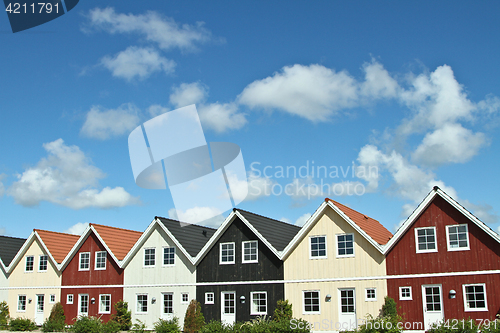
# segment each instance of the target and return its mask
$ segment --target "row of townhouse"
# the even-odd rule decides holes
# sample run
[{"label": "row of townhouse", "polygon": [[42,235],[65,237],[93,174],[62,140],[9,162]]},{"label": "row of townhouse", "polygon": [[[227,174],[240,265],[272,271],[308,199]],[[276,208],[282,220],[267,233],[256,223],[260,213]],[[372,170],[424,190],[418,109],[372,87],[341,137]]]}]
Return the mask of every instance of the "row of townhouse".
[{"label": "row of townhouse", "polygon": [[393,235],[377,221],[331,199],[326,199],[303,226],[299,227],[235,208],[218,229],[214,229],[156,217],[143,233],[91,223],[80,237],[35,229],[27,240],[7,237],[0,237],[0,254],[3,276],[0,282],[1,295],[8,301],[12,316],[30,317],[40,324],[47,318],[52,304],[59,301],[63,304],[68,324],[80,315],[101,316],[106,322],[114,312],[113,304],[122,299],[128,302],[134,319],[142,320],[149,327],[159,318],[183,317],[191,298],[200,301],[205,320],[242,321],[265,315],[272,315],[278,300],[287,298],[293,305],[293,315],[313,323],[315,331],[337,331],[349,328],[367,315],[377,316],[387,295],[396,300],[399,311],[403,316],[406,330],[424,330],[433,322],[453,318],[493,319],[500,310],[500,237],[482,222],[436,186]]}]

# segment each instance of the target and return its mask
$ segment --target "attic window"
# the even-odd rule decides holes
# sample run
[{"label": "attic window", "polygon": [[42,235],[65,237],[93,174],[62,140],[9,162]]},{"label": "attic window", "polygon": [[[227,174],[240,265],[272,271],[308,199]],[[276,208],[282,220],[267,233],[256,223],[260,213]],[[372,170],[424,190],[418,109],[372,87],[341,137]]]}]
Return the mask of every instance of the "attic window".
[{"label": "attic window", "polygon": [[229,242],[227,243],[220,243],[220,264],[234,264],[235,262],[235,243],[233,242]]},{"label": "attic window", "polygon": [[436,233],[436,227],[425,227],[423,228],[415,228],[416,248],[416,252],[418,253],[433,252],[437,252]]},{"label": "attic window", "polygon": [[46,255],[40,255],[39,258],[39,271],[47,271],[48,261],[48,256]]},{"label": "attic window", "polygon": [[89,270],[90,264],[90,252],[83,252],[79,254],[79,270],[81,271],[85,270]]},{"label": "attic window", "polygon": [[34,269],[34,256],[27,256],[26,258],[26,262],[25,271],[28,272],[32,272]]},{"label": "attic window", "polygon": [[105,270],[106,268],[106,260],[107,252],[105,251],[97,251],[96,254],[95,269],[98,270]]},{"label": "attic window", "polygon": [[243,249],[243,255],[242,262],[245,263],[254,263],[258,262],[258,241],[244,241],[243,243],[242,241]]},{"label": "attic window", "polygon": [[450,225],[446,226],[446,230],[448,243],[448,251],[453,251],[468,250],[470,249],[469,245],[468,234],[468,227],[466,223],[461,225]]}]

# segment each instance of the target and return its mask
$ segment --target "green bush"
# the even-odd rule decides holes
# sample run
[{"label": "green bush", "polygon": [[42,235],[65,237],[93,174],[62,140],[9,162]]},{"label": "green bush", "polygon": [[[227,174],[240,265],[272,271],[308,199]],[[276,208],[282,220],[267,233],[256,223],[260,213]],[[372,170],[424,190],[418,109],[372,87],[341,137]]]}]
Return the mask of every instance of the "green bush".
[{"label": "green bush", "polygon": [[293,313],[292,308],[292,304],[290,304],[288,300],[278,300],[276,310],[275,308],[273,320],[276,321],[290,321],[292,318]]},{"label": "green bush", "polygon": [[131,316],[131,312],[128,308],[128,303],[122,300],[120,300],[114,304],[114,308],[116,312],[117,313],[112,315],[111,320],[117,322],[120,326],[120,330],[129,330],[132,325]]},{"label": "green bush", "polygon": [[10,318],[9,308],[6,301],[2,301],[0,304],[0,329],[4,330],[7,329],[8,329],[8,322]]},{"label": "green bush", "polygon": [[37,327],[35,323],[31,320],[27,318],[15,318],[10,321],[9,328],[10,331],[32,331],[36,329]]},{"label": "green bush", "polygon": [[64,331],[65,327],[65,321],[66,317],[65,317],[63,308],[62,304],[59,302],[52,307],[50,315],[48,319],[47,318],[40,328],[44,332],[60,332]]},{"label": "green bush", "polygon": [[388,296],[385,296],[384,301],[385,301],[383,306],[382,307],[381,317],[391,317],[393,318],[397,316],[397,305],[394,299]]},{"label": "green bush", "polygon": [[131,330],[135,333],[144,333],[146,329],[146,324],[141,321],[137,319],[136,318],[136,323],[132,325]]},{"label": "green bush", "polygon": [[60,323],[62,322],[53,321],[55,320],[46,319],[42,325],[41,326],[41,331],[44,332],[62,332],[65,330],[65,326],[64,322]]},{"label": "green bush", "polygon": [[219,321],[211,320],[209,323],[205,324],[201,330],[200,329],[200,333],[228,333],[233,332],[233,330],[231,326],[227,325],[224,324]]},{"label": "green bush", "polygon": [[400,329],[397,325],[401,322],[401,318],[397,315],[393,316],[381,316],[374,318],[370,315],[368,315],[365,320],[363,324],[359,326],[355,332],[364,333],[402,333],[402,325]]},{"label": "green bush", "polygon": [[71,331],[77,333],[100,333],[102,330],[102,326],[103,326],[102,322],[100,318],[95,317],[79,316],[71,328]]},{"label": "green bush", "polygon": [[438,324],[433,324],[431,328],[427,331],[430,333],[476,333],[479,331],[479,327],[474,319],[468,318],[470,319],[460,319],[462,320],[455,319],[451,319],[441,322]]},{"label": "green bush", "polygon": [[155,332],[160,333],[180,333],[181,331],[179,324],[179,319],[176,317],[172,318],[174,319],[168,320],[160,319],[156,322],[154,324],[154,328]]},{"label": "green bush", "polygon": [[[496,319],[496,320],[485,323],[483,321],[483,324],[481,326],[481,332],[484,333],[500,333],[500,320],[498,319]],[[497,318],[500,317],[497,313]]]},{"label": "green bush", "polygon": [[190,303],[187,309],[184,321],[184,333],[195,333],[200,331],[205,324],[205,320],[203,315],[201,311],[201,304],[197,300],[193,299]]},{"label": "green bush", "polygon": [[102,327],[101,332],[104,333],[115,333],[119,332],[121,327],[119,323],[115,321],[111,320],[110,320],[106,323],[102,324]]}]

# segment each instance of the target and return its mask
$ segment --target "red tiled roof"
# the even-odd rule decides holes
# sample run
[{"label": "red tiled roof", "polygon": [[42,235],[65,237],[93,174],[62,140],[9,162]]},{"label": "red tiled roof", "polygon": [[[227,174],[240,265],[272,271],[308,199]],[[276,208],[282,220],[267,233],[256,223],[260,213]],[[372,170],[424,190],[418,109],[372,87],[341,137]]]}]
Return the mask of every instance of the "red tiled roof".
[{"label": "red tiled roof", "polygon": [[44,230],[34,229],[40,237],[50,253],[57,263],[61,263],[72,248],[79,238],[79,236],[75,235]]},{"label": "red tiled roof", "polygon": [[108,247],[114,255],[118,260],[123,260],[130,250],[141,236],[142,232],[101,225],[92,223],[91,224]]},{"label": "red tiled roof", "polygon": [[381,224],[376,220],[354,210],[338,202],[328,198],[325,199],[326,202],[330,201],[337,207],[355,223],[363,230],[374,240],[379,244],[382,245],[386,244],[393,235]]}]

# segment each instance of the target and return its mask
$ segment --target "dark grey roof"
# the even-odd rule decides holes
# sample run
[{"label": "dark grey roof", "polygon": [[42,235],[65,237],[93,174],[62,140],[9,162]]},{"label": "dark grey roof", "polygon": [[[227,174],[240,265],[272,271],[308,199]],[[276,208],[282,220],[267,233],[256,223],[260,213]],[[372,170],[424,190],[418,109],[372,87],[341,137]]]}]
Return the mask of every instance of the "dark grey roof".
[{"label": "dark grey roof", "polygon": [[0,256],[5,266],[8,266],[16,255],[21,247],[22,247],[26,239],[12,237],[4,236],[0,236]]},{"label": "dark grey roof", "polygon": [[197,255],[202,248],[216,231],[216,229],[211,228],[193,224],[182,223],[178,221],[161,217],[157,217],[173,235],[181,244],[188,253],[193,257]]},{"label": "dark grey roof", "polygon": [[282,251],[289,243],[301,228],[297,226],[284,222],[276,220],[259,215],[240,209],[233,209],[239,212],[269,243],[278,251]]}]

